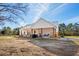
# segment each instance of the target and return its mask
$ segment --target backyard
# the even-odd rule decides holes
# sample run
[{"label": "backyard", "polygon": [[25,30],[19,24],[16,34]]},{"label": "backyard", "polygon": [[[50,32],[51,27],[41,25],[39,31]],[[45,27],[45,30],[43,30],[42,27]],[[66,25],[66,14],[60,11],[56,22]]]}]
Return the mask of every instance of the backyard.
[{"label": "backyard", "polygon": [[3,56],[11,56],[9,55],[13,56],[11,55],[20,56],[45,56],[43,55],[48,56],[55,56],[57,55],[60,56],[58,55],[62,56],[77,55],[79,55],[79,40],[64,40],[50,39],[39,38],[33,39],[29,39],[17,36],[0,36],[0,55]]}]

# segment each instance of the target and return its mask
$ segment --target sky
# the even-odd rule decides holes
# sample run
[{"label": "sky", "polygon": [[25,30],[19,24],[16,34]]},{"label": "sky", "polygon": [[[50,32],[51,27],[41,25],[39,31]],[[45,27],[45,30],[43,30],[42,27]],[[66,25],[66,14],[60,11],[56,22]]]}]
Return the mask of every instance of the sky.
[{"label": "sky", "polygon": [[24,19],[24,21],[20,19],[21,18],[16,19],[20,25],[15,24],[7,22],[5,25],[5,26],[9,26],[13,28],[24,26],[28,24],[31,24],[38,20],[39,18],[43,18],[48,21],[53,22],[58,22],[58,24],[63,23],[67,24],[72,23],[79,23],[79,3],[72,3],[68,4],[64,3],[66,4],[62,3],[50,3],[48,4],[44,3],[46,4],[40,3],[32,3],[34,4],[30,3],[28,7],[29,9],[27,12],[26,10],[27,14],[22,16]]}]

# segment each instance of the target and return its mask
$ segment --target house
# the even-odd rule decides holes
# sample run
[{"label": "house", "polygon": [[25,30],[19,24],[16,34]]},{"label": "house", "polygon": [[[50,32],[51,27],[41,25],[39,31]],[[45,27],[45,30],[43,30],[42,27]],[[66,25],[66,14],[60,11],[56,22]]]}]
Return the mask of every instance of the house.
[{"label": "house", "polygon": [[35,22],[35,23],[27,25],[21,28],[20,27],[19,34],[21,36],[28,37],[32,37],[33,34],[34,36],[34,34],[38,36],[38,37],[49,38],[58,37],[58,24],[53,22],[50,22],[42,18],[41,18],[39,19]]}]

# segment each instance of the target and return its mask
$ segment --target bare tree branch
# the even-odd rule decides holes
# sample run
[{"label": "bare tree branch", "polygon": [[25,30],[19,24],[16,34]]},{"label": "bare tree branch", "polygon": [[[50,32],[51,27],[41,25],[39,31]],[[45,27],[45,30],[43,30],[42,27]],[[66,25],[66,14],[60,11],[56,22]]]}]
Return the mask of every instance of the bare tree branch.
[{"label": "bare tree branch", "polygon": [[[22,14],[26,15],[28,10],[28,4],[22,4],[22,3],[12,3],[12,4],[11,3],[0,3],[0,25],[1,23],[6,23],[4,22],[6,20],[6,21],[14,22],[14,23],[18,23],[18,22],[16,22],[16,20],[14,18],[18,17],[17,18],[19,18],[22,19],[24,21],[24,18],[22,17]],[[5,14],[6,16],[4,16]],[[7,13],[8,13],[8,14]],[[7,14],[7,15],[6,14]]]}]

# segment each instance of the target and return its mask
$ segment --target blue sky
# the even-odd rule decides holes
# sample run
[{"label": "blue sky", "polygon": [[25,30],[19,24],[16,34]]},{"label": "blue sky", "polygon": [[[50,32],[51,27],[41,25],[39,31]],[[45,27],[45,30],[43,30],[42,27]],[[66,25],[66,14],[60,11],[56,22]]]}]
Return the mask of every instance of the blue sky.
[{"label": "blue sky", "polygon": [[34,22],[40,18],[40,17],[45,19],[51,22],[55,21],[59,23],[59,24],[62,23],[68,24],[71,23],[77,23],[75,22],[79,23],[79,4],[77,3],[70,4],[72,3],[68,4],[64,3],[66,4],[61,3],[57,3],[47,4],[39,4],[41,3],[36,4],[32,3],[34,4],[29,4],[28,8],[29,7],[28,13],[26,10],[27,14],[28,15],[24,15],[22,16],[24,19],[24,21],[19,18],[17,20],[20,25],[15,24],[7,22],[5,25],[5,26],[9,26],[13,28],[23,26],[27,24],[30,24]]}]

